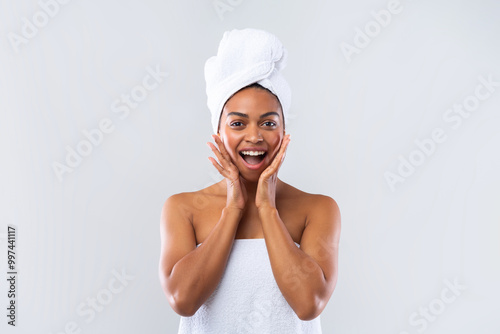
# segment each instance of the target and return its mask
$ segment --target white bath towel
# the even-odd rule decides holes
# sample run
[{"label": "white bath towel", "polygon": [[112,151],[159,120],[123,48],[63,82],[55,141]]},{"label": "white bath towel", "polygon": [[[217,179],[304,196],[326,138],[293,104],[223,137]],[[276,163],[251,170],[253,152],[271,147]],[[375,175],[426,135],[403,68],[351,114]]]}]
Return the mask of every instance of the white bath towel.
[{"label": "white bath towel", "polygon": [[211,120],[214,133],[217,134],[219,119],[223,106],[230,96],[242,88],[253,83],[258,83],[268,89],[279,98],[283,112],[285,125],[291,102],[291,92],[288,84],[282,75],[281,70],[286,66],[287,56],[287,51],[275,35],[262,30],[248,28],[240,30],[235,29],[224,33],[216,56],[211,57],[206,61],[204,70],[206,83],[207,104],[211,114]]},{"label": "white bath towel", "polygon": [[310,321],[301,321],[283,296],[274,278],[266,246],[265,239],[235,239],[226,267],[220,282],[214,292],[192,317],[181,317],[178,334],[244,334],[248,333],[269,334],[322,334],[320,316]]}]

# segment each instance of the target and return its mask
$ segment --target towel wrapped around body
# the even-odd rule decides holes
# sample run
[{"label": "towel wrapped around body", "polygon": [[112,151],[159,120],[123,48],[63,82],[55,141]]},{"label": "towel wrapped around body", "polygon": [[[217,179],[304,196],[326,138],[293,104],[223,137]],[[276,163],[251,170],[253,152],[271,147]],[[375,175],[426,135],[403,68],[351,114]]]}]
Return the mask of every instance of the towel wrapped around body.
[{"label": "towel wrapped around body", "polygon": [[249,333],[262,334],[322,334],[320,316],[310,321],[300,320],[281,293],[273,275],[265,241],[265,239],[235,239],[222,277],[214,292],[192,317],[181,317],[178,334],[245,334]]}]

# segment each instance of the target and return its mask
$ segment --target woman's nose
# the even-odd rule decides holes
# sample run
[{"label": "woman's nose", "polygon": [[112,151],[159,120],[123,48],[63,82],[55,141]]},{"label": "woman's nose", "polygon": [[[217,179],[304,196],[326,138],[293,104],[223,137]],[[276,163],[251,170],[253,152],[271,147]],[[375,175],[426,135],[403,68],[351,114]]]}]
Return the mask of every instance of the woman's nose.
[{"label": "woman's nose", "polygon": [[258,126],[248,126],[247,129],[246,137],[247,141],[254,143],[264,140],[263,139]]}]

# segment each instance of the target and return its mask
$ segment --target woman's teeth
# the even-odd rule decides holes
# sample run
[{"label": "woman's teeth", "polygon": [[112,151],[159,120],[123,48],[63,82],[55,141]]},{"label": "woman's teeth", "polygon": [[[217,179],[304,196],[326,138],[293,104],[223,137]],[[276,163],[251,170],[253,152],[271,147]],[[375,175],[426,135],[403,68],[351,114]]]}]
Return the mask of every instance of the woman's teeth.
[{"label": "woman's teeth", "polygon": [[241,151],[240,153],[242,157],[248,164],[252,165],[256,165],[260,163],[264,158],[267,152],[263,151]]},{"label": "woman's teeth", "polygon": [[241,154],[246,155],[254,156],[263,155],[265,154],[265,151],[242,151]]}]

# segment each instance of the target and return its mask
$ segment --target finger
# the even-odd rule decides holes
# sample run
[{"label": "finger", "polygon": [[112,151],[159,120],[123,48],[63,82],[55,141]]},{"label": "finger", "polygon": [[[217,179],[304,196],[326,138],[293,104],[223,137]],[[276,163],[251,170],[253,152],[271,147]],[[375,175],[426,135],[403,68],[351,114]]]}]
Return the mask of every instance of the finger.
[{"label": "finger", "polygon": [[214,149],[218,152],[215,153],[218,155],[219,160],[224,161],[225,164],[226,162],[226,165],[231,162],[230,158],[225,150],[224,146],[221,141],[219,137],[215,135],[212,135],[212,137],[216,143],[218,147],[216,148],[214,147],[216,146],[212,144],[213,148]]},{"label": "finger", "polygon": [[261,178],[265,180],[275,173],[277,169],[277,164],[279,157],[278,155],[277,155],[271,164],[262,172],[261,177]]},{"label": "finger", "polygon": [[222,176],[226,178],[227,176],[227,170],[226,170],[221,166],[220,166],[214,158],[210,157],[208,158],[214,166],[219,172]]},{"label": "finger", "polygon": [[282,164],[284,160],[284,158],[288,144],[290,141],[290,135],[289,135],[283,140],[282,144],[278,153],[270,165],[263,173],[265,178],[273,174],[278,171]]},{"label": "finger", "polygon": [[228,179],[232,179],[239,176],[239,171],[231,161],[231,160],[227,161],[218,150],[213,143],[209,142],[207,142],[207,144],[212,150],[217,157],[220,163],[218,163],[214,158],[212,162],[222,176]]},{"label": "finger", "polygon": [[277,154],[271,165],[274,166],[275,166],[281,163],[285,155],[288,144],[290,141],[289,137],[290,135],[286,136],[288,137],[285,137],[281,145],[280,149]]},{"label": "finger", "polygon": [[290,138],[290,134],[289,136],[288,134],[286,142],[283,149],[283,153],[282,156],[281,161],[283,161],[286,155],[286,152],[289,144],[291,140]]},{"label": "finger", "polygon": [[219,136],[215,135],[212,135],[212,136],[214,140],[217,144],[221,153],[227,161],[231,161],[230,155],[229,154],[225,148],[225,147],[222,141]]},{"label": "finger", "polygon": [[284,152],[285,152],[288,145],[291,139],[290,140],[290,135],[287,135],[284,139],[282,145],[282,147],[280,149]]},{"label": "finger", "polygon": [[213,143],[209,142],[207,142],[207,144],[216,156],[220,163],[224,168],[229,168],[230,166],[230,161],[227,161],[221,153],[215,146]]},{"label": "finger", "polygon": [[234,164],[232,159],[228,152],[225,148],[224,144],[219,136],[215,135],[212,135],[212,137],[219,147],[220,151],[220,152],[225,159],[224,163],[224,167],[230,171],[230,172],[234,172],[236,175],[236,177],[239,177],[239,171],[236,165]]},{"label": "finger", "polygon": [[291,141],[290,136],[291,135],[288,135],[288,139],[286,143],[284,148],[283,153],[280,160],[279,161],[278,169],[282,167],[281,166],[284,161],[286,154],[287,149],[290,142]]}]

